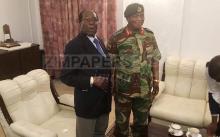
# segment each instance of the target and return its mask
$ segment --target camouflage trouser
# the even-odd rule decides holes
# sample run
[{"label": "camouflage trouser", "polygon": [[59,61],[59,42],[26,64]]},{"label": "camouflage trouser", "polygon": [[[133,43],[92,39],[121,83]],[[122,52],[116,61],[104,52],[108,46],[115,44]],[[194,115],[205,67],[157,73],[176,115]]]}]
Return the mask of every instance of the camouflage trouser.
[{"label": "camouflage trouser", "polygon": [[151,103],[151,101],[150,97],[146,96],[147,97],[138,97],[132,98],[121,95],[115,95],[115,111],[116,119],[115,124],[116,122],[116,127],[114,135],[117,137],[128,137],[129,133],[129,121],[131,110],[133,113],[133,117],[134,115],[133,122],[133,126],[132,124],[131,129],[133,136],[134,137],[147,137],[148,119],[148,114]]}]

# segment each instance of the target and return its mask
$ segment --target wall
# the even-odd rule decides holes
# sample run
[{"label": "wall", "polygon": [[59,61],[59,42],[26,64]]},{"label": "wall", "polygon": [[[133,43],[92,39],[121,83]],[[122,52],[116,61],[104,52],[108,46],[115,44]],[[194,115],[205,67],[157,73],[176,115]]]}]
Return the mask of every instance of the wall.
[{"label": "wall", "polygon": [[38,0],[0,0],[0,41],[4,41],[4,37],[2,27],[5,24],[9,24],[11,32],[12,38],[17,41],[28,42],[33,42],[41,45],[41,49],[42,47],[43,42],[42,41],[42,37],[40,21],[39,7]]},{"label": "wall", "polygon": [[[220,1],[218,0],[162,0],[123,0],[123,5],[118,10],[118,14],[123,14],[124,10],[128,4],[135,2],[142,3],[145,8],[145,22],[144,26],[149,28],[153,30],[155,34],[158,44],[163,56],[162,61],[169,55],[174,55],[182,57],[193,58],[198,58],[208,60],[212,57],[220,53],[220,41],[218,40],[220,35],[220,13]],[[120,19],[116,20],[123,23],[117,23],[117,28],[121,28],[121,27],[126,25],[127,23],[124,17]]]},{"label": "wall", "polygon": [[182,27],[183,29],[183,33],[181,47],[181,56],[187,57],[189,56],[195,58],[209,59],[214,56],[216,55],[220,55],[220,39],[219,41],[220,35],[220,1],[218,0],[185,0],[184,15],[184,22]]},{"label": "wall", "polygon": [[[169,55],[174,55],[186,57],[191,58],[202,58],[207,60],[215,55],[220,54],[219,42],[220,30],[220,9],[220,1],[218,0],[147,0],[117,0],[117,27],[118,29],[126,25],[126,21],[123,15],[124,10],[127,5],[134,2],[138,2],[143,4],[145,8],[145,16],[146,18],[144,26],[149,28],[153,30],[155,34],[158,44],[163,56],[163,60]],[[4,40],[2,29],[2,24],[9,24],[11,28],[12,37],[16,40],[21,41],[27,41],[36,43],[41,45],[41,49],[43,44],[42,37],[42,32],[40,20],[39,5],[39,0],[0,0],[0,41]]]}]

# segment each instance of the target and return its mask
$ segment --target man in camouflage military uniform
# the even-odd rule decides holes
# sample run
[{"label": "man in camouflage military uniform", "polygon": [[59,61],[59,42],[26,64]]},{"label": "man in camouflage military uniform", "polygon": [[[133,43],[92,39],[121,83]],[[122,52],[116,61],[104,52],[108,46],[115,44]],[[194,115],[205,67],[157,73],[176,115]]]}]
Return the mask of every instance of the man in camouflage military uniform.
[{"label": "man in camouflage military uniform", "polygon": [[115,33],[113,35],[109,41],[108,45],[108,49],[114,58],[115,68],[115,76],[114,80],[115,86],[115,104],[116,124],[115,137],[128,137],[129,133],[129,121],[131,110],[132,110],[134,118],[132,127],[132,131],[133,137],[147,137],[148,119],[149,109],[153,100],[154,96],[158,93],[159,89],[159,62],[161,55],[156,42],[153,32],[147,28],[143,28],[142,26],[144,22],[144,8],[142,4],[135,3],[128,6],[125,11],[124,14],[129,24]]}]

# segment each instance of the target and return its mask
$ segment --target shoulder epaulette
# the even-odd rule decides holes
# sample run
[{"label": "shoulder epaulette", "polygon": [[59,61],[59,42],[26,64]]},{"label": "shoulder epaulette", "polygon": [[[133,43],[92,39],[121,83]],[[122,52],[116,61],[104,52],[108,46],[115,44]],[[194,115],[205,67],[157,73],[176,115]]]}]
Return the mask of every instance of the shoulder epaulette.
[{"label": "shoulder epaulette", "polygon": [[153,33],[153,31],[147,28],[144,28],[144,30],[150,33]]},{"label": "shoulder epaulette", "polygon": [[119,42],[119,43],[127,39],[127,37],[125,33],[124,32],[124,28],[121,29],[113,34],[113,37],[114,41]]},{"label": "shoulder epaulette", "polygon": [[122,32],[123,34],[124,28],[121,28],[121,29],[115,32],[115,34],[114,32],[112,36],[115,37],[121,34]]}]

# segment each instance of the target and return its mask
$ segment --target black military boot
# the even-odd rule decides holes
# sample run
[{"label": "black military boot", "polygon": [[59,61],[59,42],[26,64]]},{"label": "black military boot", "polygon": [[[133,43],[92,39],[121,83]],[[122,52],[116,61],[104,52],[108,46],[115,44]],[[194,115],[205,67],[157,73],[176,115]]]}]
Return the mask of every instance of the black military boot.
[{"label": "black military boot", "polygon": [[133,125],[131,126],[132,132],[133,137],[148,137],[148,126],[135,126]]},{"label": "black military boot", "polygon": [[129,135],[125,135],[121,133],[116,129],[118,128],[115,128],[114,133],[114,137],[129,137]]}]

